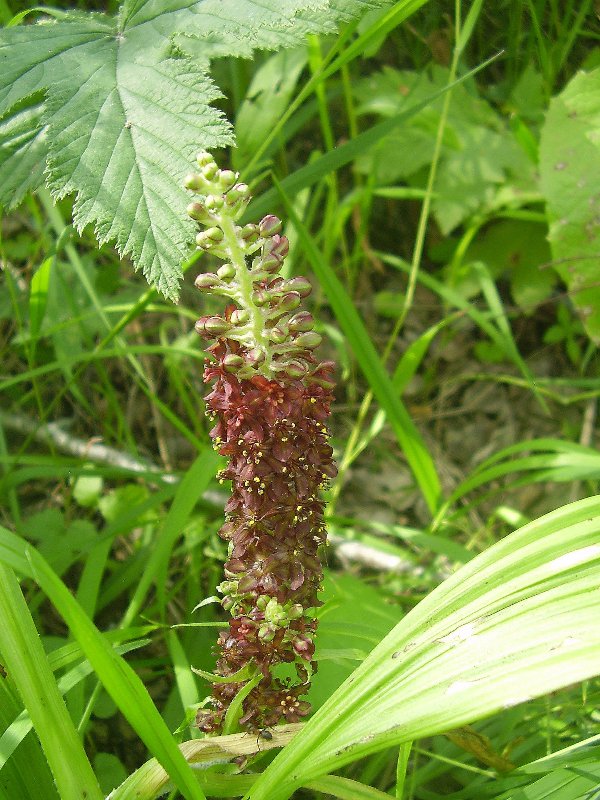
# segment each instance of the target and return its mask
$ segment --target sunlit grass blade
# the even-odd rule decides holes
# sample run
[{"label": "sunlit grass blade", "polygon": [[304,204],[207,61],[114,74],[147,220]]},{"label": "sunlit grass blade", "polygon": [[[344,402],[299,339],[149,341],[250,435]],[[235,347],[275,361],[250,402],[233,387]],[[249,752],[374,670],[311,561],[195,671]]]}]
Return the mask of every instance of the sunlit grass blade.
[{"label": "sunlit grass blade", "polygon": [[[418,281],[436,293],[440,298],[454,307],[466,313],[473,321],[501,350],[506,356],[508,360],[513,362],[522,374],[532,392],[540,397],[534,378],[519,352],[510,333],[506,329],[506,323],[503,310],[500,311],[500,327],[494,323],[499,314],[491,310],[486,313],[479,310],[458,292],[430,275],[421,271],[418,277]],[[405,273],[409,273],[410,265],[393,254],[376,251],[376,255],[385,263]]]},{"label": "sunlit grass blade", "polygon": [[507,791],[495,796],[494,800],[549,800],[594,800],[598,797],[598,789],[600,785],[600,762],[578,765],[574,765],[569,768],[558,769],[540,778],[535,779],[529,784]]},{"label": "sunlit grass blade", "polygon": [[32,720],[56,783],[61,800],[79,800],[83,797],[93,800],[102,800],[103,796],[78,734],[67,710],[49,665],[32,618],[13,570],[0,562],[0,650],[3,661],[22,698]]},{"label": "sunlit grass blade", "polygon": [[[51,773],[37,737],[32,734],[18,741],[18,755],[3,765],[0,780],[0,800],[60,800]],[[0,730],[5,731],[22,709],[22,703],[15,689],[8,680],[0,680]]]},{"label": "sunlit grass blade", "polygon": [[[503,449],[481,463],[451,494],[440,510],[433,523],[434,529],[442,523],[449,509],[459,500],[476,489],[504,476],[515,475],[522,472],[527,476],[514,481],[519,484],[546,481],[561,482],[588,479],[600,480],[600,455],[596,450],[576,443],[554,439],[539,439],[522,442]],[[529,454],[518,458],[511,458],[523,453]]]},{"label": "sunlit grass blade", "polygon": [[[29,732],[34,724],[28,712],[23,710],[4,731],[0,737],[0,770],[4,768],[6,763]],[[65,695],[80,683],[86,677],[94,671],[87,659],[64,674],[56,683],[58,689],[61,695]],[[152,641],[147,639],[115,647],[115,651],[121,655],[139,648]],[[51,659],[47,659],[49,663],[51,667]]]},{"label": "sunlit grass blade", "polygon": [[[254,755],[259,750],[266,750],[283,747],[291,741],[303,724],[286,724],[273,729],[273,739],[257,743],[257,737],[247,733],[213,737],[197,740],[188,741],[180,745],[180,751],[188,762],[201,768],[217,764],[226,764],[236,757]],[[152,759],[139,768],[111,793],[110,800],[152,800],[166,792],[170,785],[169,776],[156,760]],[[224,776],[208,773],[202,781],[209,796],[228,797],[242,794],[252,783],[255,776]],[[236,787],[241,782],[242,790],[236,793]],[[225,793],[217,791],[220,786],[225,786]],[[199,776],[203,776],[203,770],[199,770]]]},{"label": "sunlit grass blade", "polygon": [[127,609],[122,624],[127,627],[138,612],[149,588],[153,581],[157,581],[157,588],[162,607],[164,607],[164,586],[169,557],[174,544],[198,499],[216,473],[220,458],[214,451],[206,448],[189,469],[178,487],[174,499],[148,563],[145,568],[142,579],[136,589]]},{"label": "sunlit grass blade", "polygon": [[29,544],[0,526],[0,560],[17,571],[35,580],[54,605],[68,625],[107,691],[149,749],[163,765],[186,800],[205,800],[205,796],[199,787],[192,771],[179,750],[170,732],[140,679],[127,662],[117,655],[92,622],[82,610],[65,585],[52,570],[42,556]]},{"label": "sunlit grass blade", "polygon": [[268,767],[247,796],[248,800],[283,800],[290,797],[295,787],[352,761],[389,746],[446,731],[578,681],[595,676],[599,673],[600,619],[600,497],[593,497],[564,507],[521,528],[470,561],[423,600],[394,629],[319,710],[293,742]]},{"label": "sunlit grass blade", "polygon": [[323,258],[310,235],[296,214],[283,191],[282,187],[278,184],[288,215],[299,235],[305,253],[325,292],[338,321],[376,398],[385,411],[432,515],[440,504],[441,487],[433,461],[417,429],[405,408],[375,349],[362,320],[346,291],[332,269]]},{"label": "sunlit grass blade", "polygon": [[325,794],[329,797],[336,798],[339,800],[383,800],[390,797],[388,794],[359,782],[348,778],[330,775],[317,780],[311,781],[305,784],[305,788]]}]

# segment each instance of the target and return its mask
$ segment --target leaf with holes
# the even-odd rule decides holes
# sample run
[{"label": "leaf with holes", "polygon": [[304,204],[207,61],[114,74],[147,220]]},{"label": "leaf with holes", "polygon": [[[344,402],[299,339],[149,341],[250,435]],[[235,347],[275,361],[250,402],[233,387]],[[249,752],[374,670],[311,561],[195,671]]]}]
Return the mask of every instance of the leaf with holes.
[{"label": "leaf with holes", "polygon": [[600,191],[598,185],[600,170],[600,67],[588,73],[580,72],[575,76],[560,95],[552,100],[542,132],[540,147],[540,166],[542,191],[546,199],[550,226],[549,238],[554,259],[553,266],[567,285],[570,296],[580,316],[588,334],[596,343],[600,343]]}]

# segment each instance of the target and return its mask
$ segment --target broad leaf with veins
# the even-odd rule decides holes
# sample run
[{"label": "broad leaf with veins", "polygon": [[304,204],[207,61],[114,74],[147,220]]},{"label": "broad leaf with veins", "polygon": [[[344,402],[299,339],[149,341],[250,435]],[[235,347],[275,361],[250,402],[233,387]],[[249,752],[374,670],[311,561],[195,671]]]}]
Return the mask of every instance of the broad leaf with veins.
[{"label": "broad leaf with veins", "polygon": [[196,151],[230,144],[233,138],[229,124],[210,104],[220,93],[206,73],[211,58],[231,54],[249,56],[256,47],[275,48],[299,43],[307,33],[333,30],[336,24],[381,3],[371,0],[169,0],[127,0],[116,17],[101,14],[57,13],[59,19],[0,30],[0,204],[15,205],[27,192],[40,186],[45,163],[48,185],[56,198],[75,193],[74,220],[78,230],[91,223],[100,242],[114,241],[121,255],[128,255],[151,283],[171,299],[176,299],[181,275],[180,261],[188,255],[194,225],[186,220],[187,196],[181,184]]}]

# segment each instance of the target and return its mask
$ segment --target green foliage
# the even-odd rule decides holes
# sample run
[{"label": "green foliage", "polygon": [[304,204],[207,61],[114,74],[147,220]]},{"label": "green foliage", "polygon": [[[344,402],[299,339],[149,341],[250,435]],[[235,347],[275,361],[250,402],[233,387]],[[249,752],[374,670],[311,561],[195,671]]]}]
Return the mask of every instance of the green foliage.
[{"label": "green foliage", "polygon": [[182,272],[179,264],[186,256],[194,225],[185,219],[186,194],[181,184],[196,151],[231,144],[231,129],[219,111],[209,105],[221,94],[207,76],[208,61],[216,56],[238,55],[250,56],[254,49],[288,47],[301,41],[308,32],[334,31],[335,24],[359,13],[368,4],[362,0],[317,3],[309,9],[295,0],[263,2],[163,2],[125,2],[117,16],[58,13],[55,21],[5,29],[0,36],[0,60],[6,66],[0,79],[0,203],[11,205],[20,201],[26,192],[42,185],[45,159],[48,185],[56,198],[75,193],[74,221],[79,231],[91,223],[100,243],[115,242],[121,256],[130,256],[149,281],[170,299],[177,299]]},{"label": "green foliage", "polygon": [[598,264],[598,254],[600,250],[600,196],[598,189],[597,176],[600,172],[600,67],[590,72],[577,74],[560,94],[552,100],[542,132],[540,151],[540,162],[542,189],[547,200],[550,223],[550,241],[554,259],[553,266],[566,284],[573,302],[589,335],[596,343],[600,343],[600,270]]},{"label": "green foliage", "polygon": [[[53,800],[59,797],[42,745],[52,745],[66,705],[70,758],[50,756],[66,782],[78,774],[115,797],[148,799],[179,785],[192,796],[275,798],[293,792],[307,798],[430,800],[583,800],[599,790],[598,553],[600,465],[596,419],[600,362],[594,345],[597,296],[598,50],[589,47],[600,35],[591,0],[456,3],[452,21],[443,3],[403,0],[381,9],[371,2],[204,0],[190,3],[126,2],[117,16],[46,10],[53,17],[35,25],[27,13],[0,33],[0,201],[21,206],[1,219],[0,358],[0,561],[18,574],[25,610],[13,579],[0,581],[0,799]],[[163,302],[155,287],[175,295],[190,240],[180,180],[201,145],[232,140],[238,145],[224,157],[253,184],[252,218],[286,206],[290,275],[314,273],[312,307],[327,354],[340,364],[332,428],[340,474],[331,482],[325,584],[311,696],[315,714],[303,730],[274,729],[263,736],[232,735],[233,742],[200,738],[193,717],[208,693],[215,639],[224,619],[214,595],[227,549],[218,536],[226,495],[214,477],[219,464],[210,447],[201,398],[203,353],[192,326],[202,310],[186,279],[181,305]],[[91,229],[76,235],[67,198],[54,206],[44,179],[56,195],[72,192],[76,225],[91,223],[102,240],[115,241],[155,282],[148,290],[108,246],[98,251]],[[10,674],[42,680],[50,714],[28,714],[35,697]],[[471,720],[478,748],[462,749],[447,729]],[[11,0],[0,5],[3,22],[23,5]],[[218,85],[226,96],[218,102],[231,124],[210,103]],[[431,181],[437,137],[441,142],[436,180]],[[511,773],[495,771],[504,758],[517,765]],[[452,83],[452,40],[459,55]],[[278,50],[250,61],[257,48]]]},{"label": "green foliage", "polygon": [[[453,88],[433,200],[433,208],[437,223],[444,234],[448,234],[469,217],[491,209],[497,202],[498,189],[506,190],[506,184],[521,189],[532,186],[534,166],[520,147],[502,119],[477,93],[476,86],[463,84]],[[443,98],[431,101],[402,128],[387,137],[370,153],[366,154],[358,161],[361,171],[374,175],[379,183],[390,184],[400,179],[408,180],[409,185],[424,186],[423,168],[431,164],[437,128],[442,110]],[[425,72],[401,71],[387,67],[358,83],[356,90],[360,113],[390,117],[409,107],[426,100],[449,84],[449,71],[439,66],[435,66]]]}]

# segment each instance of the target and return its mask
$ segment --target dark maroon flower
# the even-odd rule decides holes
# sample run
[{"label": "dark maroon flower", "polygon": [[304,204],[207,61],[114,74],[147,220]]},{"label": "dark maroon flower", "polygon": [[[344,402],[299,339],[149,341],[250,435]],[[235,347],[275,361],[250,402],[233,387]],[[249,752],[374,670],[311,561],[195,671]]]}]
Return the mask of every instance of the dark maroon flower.
[{"label": "dark maroon flower", "polygon": [[[205,338],[217,338],[209,348],[203,379],[213,386],[206,398],[207,414],[215,421],[210,433],[215,449],[229,460],[219,477],[232,483],[232,494],[225,508],[226,520],[219,534],[229,543],[224,582],[220,586],[223,607],[231,613],[230,627],[219,634],[217,673],[224,678],[242,671],[263,676],[244,700],[240,724],[253,732],[284,721],[295,723],[310,712],[310,705],[299,698],[308,691],[314,656],[315,610],[320,604],[318,593],[323,581],[318,549],[326,537],[320,490],[336,472],[324,422],[329,417],[333,385],[333,362],[319,362],[313,354],[321,338],[313,330],[314,320],[310,314],[297,308],[311,290],[310,282],[301,277],[285,280],[277,274],[290,247],[287,238],[280,234],[281,222],[270,214],[257,225],[235,226],[249,199],[248,187],[232,172],[218,170],[210,154],[199,155],[200,173],[188,177],[187,186],[200,194],[200,202],[190,205],[190,215],[209,229],[198,235],[198,246],[227,262],[216,272],[199,276],[195,284],[203,291],[222,295],[228,300],[223,316],[203,316],[195,328]],[[212,708],[199,710],[197,724],[206,732],[219,731],[229,705],[249,678],[239,681],[213,683]],[[295,665],[296,681],[275,677],[274,668],[281,662]]]}]

